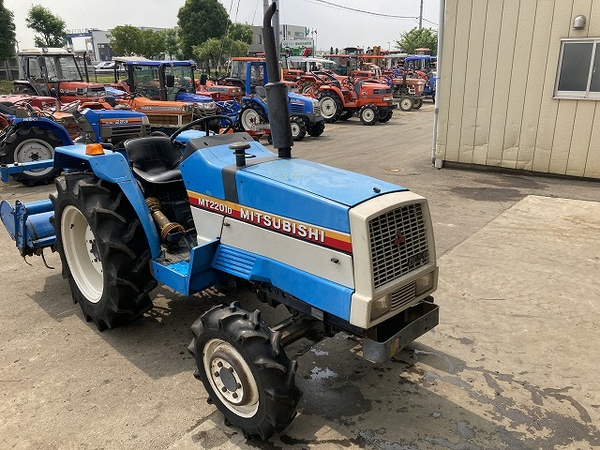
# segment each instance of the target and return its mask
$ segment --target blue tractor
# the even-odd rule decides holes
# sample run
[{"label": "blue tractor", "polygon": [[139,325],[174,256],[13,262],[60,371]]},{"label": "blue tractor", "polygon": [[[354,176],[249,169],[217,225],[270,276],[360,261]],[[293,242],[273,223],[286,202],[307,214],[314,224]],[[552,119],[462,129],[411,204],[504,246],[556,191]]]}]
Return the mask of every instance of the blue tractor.
[{"label": "blue tractor", "polygon": [[[269,80],[266,61],[260,58],[242,57],[234,57],[230,62],[231,66],[229,76],[223,82],[242,87],[246,95],[242,99],[239,121],[239,128],[244,131],[254,131],[263,127],[268,127],[270,120],[270,114],[267,102],[265,87]],[[288,108],[290,119],[292,136],[295,141],[301,141],[307,134],[314,137],[320,136],[325,128],[325,122],[321,112],[319,102],[315,99],[288,91],[287,94]]]},{"label": "blue tractor", "polygon": [[[9,125],[0,131],[0,163],[3,167],[5,178],[9,176],[25,185],[46,184],[52,181],[61,172],[61,168],[47,163],[54,157],[54,147],[74,144],[71,134],[71,127],[64,117],[59,121],[50,113],[37,110],[25,103],[27,109],[0,107],[0,112],[4,111]],[[150,125],[146,116],[142,113],[125,110],[98,110],[86,109],[82,111],[73,110],[71,120],[76,123],[81,133],[74,140],[83,143],[104,143],[117,146],[129,138],[150,135]]]},{"label": "blue tractor", "polygon": [[286,85],[280,81],[271,19],[276,8],[274,3],[265,14],[263,33],[270,81],[266,86],[275,154],[244,132],[214,135],[189,129],[210,119],[204,117],[177,130],[173,135],[128,139],[122,148],[79,144],[57,147],[53,165],[69,170],[56,179],[57,192],[49,200],[28,204],[3,202],[0,207],[1,217],[23,255],[41,254],[44,247],[57,249],[75,301],[80,304],[84,318],[101,329],[112,328],[143,316],[152,306],[150,293],[160,283],[185,296],[220,284],[247,283],[268,306],[284,305],[289,314],[280,323],[267,325],[259,310],[247,311],[236,302],[214,306],[192,323],[189,350],[196,363],[195,375],[203,384],[210,400],[231,424],[240,428],[245,435],[267,439],[292,421],[301,394],[295,383],[296,363],[287,356],[285,346],[305,336],[315,341],[342,331],[362,339],[364,358],[381,363],[438,323],[439,310],[431,295],[437,287],[438,273],[432,227],[427,201],[406,188],[369,177],[293,157]]}]

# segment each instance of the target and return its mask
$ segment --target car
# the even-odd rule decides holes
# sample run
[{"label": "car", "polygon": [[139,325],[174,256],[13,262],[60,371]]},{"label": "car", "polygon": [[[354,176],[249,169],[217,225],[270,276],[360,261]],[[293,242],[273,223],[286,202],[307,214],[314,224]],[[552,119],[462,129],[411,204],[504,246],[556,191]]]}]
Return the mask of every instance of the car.
[{"label": "car", "polygon": [[94,67],[96,71],[113,70],[116,64],[112,61],[103,61],[94,66]]}]

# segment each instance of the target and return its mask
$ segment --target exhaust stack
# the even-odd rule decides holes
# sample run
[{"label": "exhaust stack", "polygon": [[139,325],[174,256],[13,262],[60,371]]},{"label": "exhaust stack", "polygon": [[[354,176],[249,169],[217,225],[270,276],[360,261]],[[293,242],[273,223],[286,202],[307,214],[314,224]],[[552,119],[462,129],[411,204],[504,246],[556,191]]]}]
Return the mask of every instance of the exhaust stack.
[{"label": "exhaust stack", "polygon": [[282,158],[290,158],[293,141],[291,130],[290,119],[287,102],[287,87],[285,83],[281,81],[279,62],[277,58],[275,31],[271,23],[273,15],[276,11],[277,5],[273,2],[265,13],[263,21],[263,30],[264,48],[269,82],[265,86],[269,111],[269,120],[274,147],[278,150],[278,156]]}]

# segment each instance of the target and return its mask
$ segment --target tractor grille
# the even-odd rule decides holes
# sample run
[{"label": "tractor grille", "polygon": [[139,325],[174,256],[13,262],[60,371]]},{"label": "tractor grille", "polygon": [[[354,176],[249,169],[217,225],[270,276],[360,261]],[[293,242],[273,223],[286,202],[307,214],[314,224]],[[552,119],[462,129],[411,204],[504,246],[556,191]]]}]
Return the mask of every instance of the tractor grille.
[{"label": "tractor grille", "polygon": [[192,121],[192,114],[150,114],[147,112],[145,112],[152,126],[157,127],[179,127]]},{"label": "tractor grille", "polygon": [[304,114],[304,105],[302,104],[298,104],[290,103],[290,113],[291,115],[296,114]]},{"label": "tractor grille", "polygon": [[396,291],[391,294],[391,310],[393,311],[403,309],[409,305],[415,300],[416,296],[416,282],[411,282],[400,289]]},{"label": "tractor grille", "polygon": [[376,95],[380,95],[391,94],[392,92],[391,88],[387,88],[389,89],[374,89],[373,93]]},{"label": "tractor grille", "polygon": [[376,288],[383,285],[427,264],[430,260],[426,226],[421,205],[417,203],[408,205],[392,210],[373,219],[369,223],[369,237],[370,237],[374,287]]},{"label": "tractor grille", "polygon": [[149,126],[131,125],[127,126],[109,127],[103,127],[101,130],[102,141],[107,142],[113,143],[117,141],[121,141],[127,138],[141,137],[150,134]]},{"label": "tractor grille", "polygon": [[98,87],[96,87],[88,88],[88,92],[90,96],[97,97],[102,97],[106,96],[106,92],[104,87],[102,86]]}]

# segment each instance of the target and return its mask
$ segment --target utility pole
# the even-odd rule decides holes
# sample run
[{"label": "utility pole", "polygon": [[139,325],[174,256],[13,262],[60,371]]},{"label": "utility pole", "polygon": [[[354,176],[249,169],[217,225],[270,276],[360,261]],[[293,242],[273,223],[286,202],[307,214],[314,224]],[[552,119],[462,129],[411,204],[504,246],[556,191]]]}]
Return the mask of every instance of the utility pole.
[{"label": "utility pole", "polygon": [[421,0],[420,2],[420,6],[419,23],[419,29],[423,28],[422,27],[423,11],[423,1],[425,0]]}]

